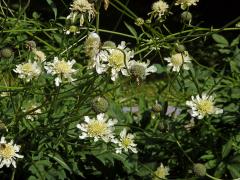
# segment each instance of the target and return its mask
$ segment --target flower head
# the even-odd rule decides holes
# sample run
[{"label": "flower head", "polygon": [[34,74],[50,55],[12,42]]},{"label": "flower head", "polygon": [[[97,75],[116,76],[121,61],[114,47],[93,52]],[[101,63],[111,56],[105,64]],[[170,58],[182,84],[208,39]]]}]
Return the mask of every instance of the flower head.
[{"label": "flower head", "polygon": [[73,33],[75,35],[80,33],[79,28],[77,26],[71,25],[69,28],[65,29],[63,29],[63,30],[66,35],[70,35],[68,34]]},{"label": "flower head", "polygon": [[28,82],[35,78],[36,78],[40,75],[41,71],[41,67],[35,62],[32,63],[30,60],[29,62],[20,64],[18,65],[16,65],[16,69],[12,70],[17,73],[18,73],[18,77],[22,79],[24,79]]},{"label": "flower head", "polygon": [[5,137],[1,137],[0,144],[0,168],[2,168],[5,164],[8,168],[12,164],[15,169],[16,167],[16,158],[23,158],[23,156],[18,154],[19,150],[20,150],[20,146],[12,143],[14,142],[12,141],[11,141],[8,143],[6,142]]},{"label": "flower head", "polygon": [[162,16],[166,13],[169,7],[169,5],[165,2],[161,0],[158,1],[153,3],[152,8],[152,12],[149,14],[153,14],[153,17],[158,17],[160,20],[161,16]]},{"label": "flower head", "polygon": [[85,51],[86,55],[90,58],[93,58],[99,51],[100,46],[101,42],[100,38],[98,34],[94,32],[91,32],[88,36],[85,41]]},{"label": "flower head", "polygon": [[129,62],[128,67],[130,72],[134,77],[142,79],[145,79],[148,75],[157,71],[157,69],[154,65],[150,66],[149,67],[150,62],[148,60],[147,63],[143,62],[139,62],[134,60],[130,61]]},{"label": "flower head", "polygon": [[39,50],[35,49],[34,48],[32,52],[34,53],[35,57],[34,58],[35,60],[39,60],[40,62],[44,62],[46,59],[45,53]]},{"label": "flower head", "polygon": [[72,22],[75,22],[76,19],[80,17],[80,25],[81,27],[84,23],[85,16],[87,16],[89,22],[95,15],[95,10],[94,5],[93,3],[89,3],[88,0],[74,0],[72,4],[70,9],[71,11],[70,15],[68,15],[67,19],[71,19]]},{"label": "flower head", "polygon": [[189,70],[189,66],[191,63],[191,58],[189,56],[187,51],[182,52],[184,53],[178,53],[174,54],[170,57],[164,58],[164,60],[165,60],[169,63],[168,66],[168,67],[172,69],[172,71],[174,71],[179,72],[181,68],[181,67],[186,70]]},{"label": "flower head", "polygon": [[210,96],[205,93],[204,92],[201,96],[201,98],[198,94],[195,98],[194,96],[190,97],[193,99],[190,101],[186,101],[186,105],[190,107],[191,109],[191,116],[193,117],[197,117],[198,119],[202,119],[206,116],[213,114],[219,114],[223,113],[223,110],[214,106],[214,97],[212,96]]},{"label": "flower head", "polygon": [[54,77],[56,74],[55,82],[56,86],[59,86],[65,78],[69,82],[73,82],[75,79],[72,78],[72,75],[76,73],[76,70],[72,68],[76,61],[75,60],[67,61],[63,60],[65,59],[59,60],[58,57],[54,57],[54,59],[53,63],[47,62],[45,66],[45,70],[46,69],[48,74],[52,74]]},{"label": "flower head", "polygon": [[153,180],[158,180],[159,178],[164,179],[166,179],[166,176],[169,175],[169,168],[168,167],[164,167],[164,166],[161,162],[161,164],[154,173],[154,177]]},{"label": "flower head", "polygon": [[115,142],[119,147],[116,148],[116,153],[122,153],[122,149],[123,150],[126,152],[128,152],[128,150],[130,150],[134,153],[137,153],[136,145],[137,146],[134,142],[134,135],[129,133],[127,135],[127,131],[125,127],[120,133],[120,139]]},{"label": "flower head", "polygon": [[126,44],[123,40],[120,45],[117,46],[117,48],[110,48],[106,50],[103,50],[99,52],[95,59],[96,64],[96,70],[99,74],[105,72],[109,69],[111,69],[111,77],[112,81],[115,81],[118,77],[119,72],[126,76],[128,75],[127,69],[126,68],[131,58],[133,58],[134,54],[135,53],[128,48],[126,48]]},{"label": "flower head", "polygon": [[114,138],[113,132],[114,128],[113,126],[117,123],[117,120],[115,119],[108,119],[108,117],[106,117],[104,113],[99,113],[96,118],[91,119],[87,116],[84,117],[84,119],[85,123],[77,124],[77,128],[81,130],[82,132],[82,133],[79,137],[80,139],[84,139],[88,137],[93,137],[95,142],[101,139],[105,142],[108,142],[113,140]]},{"label": "flower head", "polygon": [[193,5],[195,6],[198,4],[196,3],[200,1],[198,0],[177,0],[175,4],[176,5],[181,5],[181,9],[185,10],[187,8]]}]

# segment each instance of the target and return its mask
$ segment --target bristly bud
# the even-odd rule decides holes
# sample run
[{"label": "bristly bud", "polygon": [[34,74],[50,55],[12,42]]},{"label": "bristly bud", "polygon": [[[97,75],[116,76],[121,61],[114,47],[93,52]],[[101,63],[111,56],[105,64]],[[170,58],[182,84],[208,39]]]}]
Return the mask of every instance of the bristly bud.
[{"label": "bristly bud", "polygon": [[199,163],[195,163],[197,164],[194,164],[193,169],[194,173],[198,176],[203,177],[205,176],[207,172],[206,173],[206,168],[203,164]]},{"label": "bristly bud", "polygon": [[137,64],[132,66],[131,65],[130,72],[134,77],[140,78],[144,77],[145,73],[145,69],[144,66],[138,65]]},{"label": "bristly bud", "polygon": [[104,113],[108,110],[108,106],[109,106],[108,102],[105,98],[101,97],[95,97],[92,101],[92,106],[93,110],[97,113]]},{"label": "bristly bud", "polygon": [[161,112],[162,108],[162,106],[158,103],[154,104],[152,107],[152,111],[157,113]]},{"label": "bristly bud", "polygon": [[135,24],[138,26],[142,26],[144,23],[144,19],[142,18],[138,18],[135,20]]},{"label": "bristly bud", "polygon": [[176,52],[179,53],[184,53],[182,52],[186,51],[186,49],[184,45],[176,43],[175,48]]},{"label": "bristly bud", "polygon": [[36,42],[31,40],[32,41],[27,41],[26,44],[26,48],[28,48],[30,50],[36,49]]},{"label": "bristly bud", "polygon": [[5,124],[0,120],[0,131],[4,130],[8,131],[8,130]]},{"label": "bristly bud", "polygon": [[116,44],[112,41],[105,41],[102,46],[104,48],[116,48]]},{"label": "bristly bud", "polygon": [[10,58],[13,54],[13,52],[11,48],[4,48],[2,49],[1,49],[0,53],[1,57],[8,58]]},{"label": "bristly bud", "polygon": [[184,23],[186,23],[190,24],[192,20],[192,14],[190,12],[186,11],[184,11],[181,15],[181,21]]}]

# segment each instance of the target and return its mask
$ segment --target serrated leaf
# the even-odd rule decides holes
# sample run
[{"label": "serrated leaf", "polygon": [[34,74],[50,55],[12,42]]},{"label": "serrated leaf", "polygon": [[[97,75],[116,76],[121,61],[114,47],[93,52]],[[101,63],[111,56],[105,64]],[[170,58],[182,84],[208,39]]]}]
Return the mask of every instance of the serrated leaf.
[{"label": "serrated leaf", "polygon": [[223,144],[222,151],[222,158],[224,158],[229,155],[230,152],[232,148],[232,140],[229,140],[224,146]]},{"label": "serrated leaf", "polygon": [[47,2],[51,7],[54,14],[55,20],[57,16],[57,9],[55,3],[51,0],[46,0]]},{"label": "serrated leaf", "polygon": [[222,44],[226,46],[230,45],[229,44],[226,38],[222,36],[217,34],[213,34],[212,37],[214,40],[216,42],[220,44]]},{"label": "serrated leaf", "polygon": [[66,169],[70,172],[72,172],[70,168],[64,161],[61,157],[60,155],[56,154],[52,155],[54,154],[48,154],[48,156],[52,158],[58,162],[62,167]]},{"label": "serrated leaf", "polygon": [[124,22],[125,25],[135,38],[137,39],[138,37],[136,30],[130,25],[128,23]]}]

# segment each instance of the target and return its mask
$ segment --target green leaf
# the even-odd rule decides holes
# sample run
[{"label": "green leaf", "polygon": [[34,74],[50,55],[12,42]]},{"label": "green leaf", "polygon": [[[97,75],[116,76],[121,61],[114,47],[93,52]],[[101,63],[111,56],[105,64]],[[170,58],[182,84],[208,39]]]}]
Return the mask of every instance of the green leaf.
[{"label": "green leaf", "polygon": [[54,16],[56,20],[57,14],[57,9],[55,3],[51,0],[46,0],[49,5],[51,6],[52,10],[54,12]]},{"label": "green leaf", "polygon": [[220,44],[222,44],[226,46],[230,45],[229,44],[226,38],[222,36],[217,34],[213,34],[212,37],[214,40],[216,42]]},{"label": "green leaf", "polygon": [[225,158],[227,155],[228,157],[228,155],[230,152],[232,148],[232,140],[230,140],[223,146],[222,151],[222,158]]},{"label": "green leaf", "polygon": [[238,45],[240,40],[240,36],[239,36],[233,40],[230,45],[231,46],[237,46]]},{"label": "green leaf", "polygon": [[228,169],[233,178],[240,178],[240,164],[230,164],[232,165],[227,165],[227,169]]},{"label": "green leaf", "polygon": [[130,25],[125,22],[124,23],[125,25],[128,29],[133,35],[137,40],[138,36],[136,30]]},{"label": "green leaf", "polygon": [[164,72],[166,72],[166,68],[162,66],[159,64],[153,64],[157,69],[156,73],[160,74]]},{"label": "green leaf", "polygon": [[61,157],[60,155],[56,154],[52,155],[54,154],[48,154],[48,156],[56,160],[62,167],[66,169],[70,172],[72,173],[71,169],[70,168],[64,161]]},{"label": "green leaf", "polygon": [[221,178],[224,173],[225,173],[226,169],[226,163],[225,165],[222,161],[217,167],[214,173],[214,177]]}]

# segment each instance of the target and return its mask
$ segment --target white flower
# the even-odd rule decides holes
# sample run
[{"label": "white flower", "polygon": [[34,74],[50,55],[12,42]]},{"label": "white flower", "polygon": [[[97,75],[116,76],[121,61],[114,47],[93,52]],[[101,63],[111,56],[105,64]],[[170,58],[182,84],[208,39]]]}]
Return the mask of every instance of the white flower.
[{"label": "white flower", "polygon": [[40,75],[41,71],[41,67],[35,62],[32,63],[29,59],[29,62],[28,63],[24,63],[17,65],[16,64],[16,69],[12,70],[17,73],[18,73],[18,77],[22,79],[26,79],[27,83],[28,82],[33,79],[38,77]]},{"label": "white flower", "polygon": [[129,60],[128,67],[128,68],[130,72],[133,76],[138,78],[145,79],[146,77],[147,76],[157,71],[157,69],[154,65],[150,66],[149,67],[150,61],[147,61],[147,63],[143,62],[139,62],[134,60],[130,61]]},{"label": "white flower", "polygon": [[42,112],[40,108],[39,108],[34,111],[32,111],[34,109],[38,107],[37,105],[31,105],[31,106],[27,108],[23,108],[23,112],[27,112],[31,111],[28,115],[27,113],[26,118],[27,119],[32,121],[39,116],[37,115],[42,113]]},{"label": "white flower", "polygon": [[91,32],[88,36],[85,41],[85,53],[88,57],[92,58],[97,55],[97,54],[99,51],[100,46],[101,42],[100,38],[98,34],[94,32]]},{"label": "white flower", "polygon": [[148,14],[153,14],[153,17],[158,17],[160,20],[161,16],[162,16],[166,13],[169,7],[169,5],[165,2],[161,0],[158,1],[153,3],[152,8],[152,12]]},{"label": "white flower", "polygon": [[120,147],[116,148],[116,153],[122,153],[122,149],[123,150],[126,152],[128,152],[128,150],[130,150],[134,153],[137,153],[136,145],[137,146],[134,142],[134,135],[129,133],[127,135],[127,131],[125,127],[120,133],[120,140],[115,140],[115,143]]},{"label": "white flower", "polygon": [[34,53],[35,57],[34,58],[35,60],[39,60],[40,62],[44,62],[46,59],[45,53],[39,50],[35,49],[33,49],[32,52]]},{"label": "white flower", "polygon": [[96,71],[100,74],[107,71],[109,68],[111,71],[111,80],[114,81],[118,78],[118,75],[120,71],[123,75],[127,76],[129,75],[126,68],[131,58],[133,58],[134,54],[134,51],[131,51],[128,47],[127,49],[124,41],[122,41],[120,45],[117,46],[117,48],[107,48],[107,50],[103,50],[99,52],[95,59],[96,65]]},{"label": "white flower", "polygon": [[205,93],[204,92],[201,96],[201,98],[198,94],[195,98],[194,96],[190,97],[193,99],[190,101],[186,101],[186,105],[190,107],[191,109],[191,116],[193,117],[197,117],[198,119],[202,119],[206,116],[213,114],[219,114],[223,113],[223,110],[214,106],[214,97],[212,96],[210,96]]},{"label": "white flower", "polygon": [[187,8],[193,5],[196,6],[197,4],[196,3],[200,1],[198,0],[177,0],[175,4],[176,5],[181,5],[181,9],[185,10]]},{"label": "white flower", "polygon": [[165,60],[169,63],[168,66],[168,67],[172,69],[172,71],[174,71],[179,72],[181,68],[181,67],[186,70],[189,70],[189,66],[191,63],[191,57],[190,59],[189,55],[187,51],[182,52],[184,53],[179,53],[175,54],[170,57],[164,58],[164,60]]},{"label": "white flower", "polygon": [[56,86],[59,86],[65,78],[68,82],[72,82],[77,79],[73,79],[72,76],[72,75],[76,73],[76,70],[72,68],[76,61],[75,60],[67,61],[67,63],[64,59],[60,60],[59,61],[58,57],[54,57],[54,59],[53,63],[48,62],[46,63],[45,68],[46,69],[48,74],[50,74],[54,76],[56,75],[55,82]]},{"label": "white flower", "polygon": [[153,180],[159,180],[161,178],[162,179],[166,179],[166,176],[169,175],[169,168],[166,166],[165,168],[164,165],[162,163],[161,164],[154,173],[154,175]]},{"label": "white flower", "polygon": [[0,168],[2,168],[5,164],[8,168],[12,164],[15,169],[16,167],[16,158],[23,158],[23,156],[18,154],[19,150],[20,150],[20,146],[15,144],[14,145],[12,140],[8,143],[6,142],[5,137],[1,137],[0,144]]},{"label": "white flower", "polygon": [[114,137],[113,133],[114,127],[114,126],[117,122],[117,120],[115,119],[108,119],[108,117],[106,117],[104,113],[101,113],[97,115],[97,118],[90,119],[88,116],[85,116],[84,119],[85,123],[77,124],[77,128],[81,130],[82,132],[82,133],[79,137],[80,139],[84,139],[88,137],[93,137],[95,142],[101,139],[105,142],[113,141]]},{"label": "white flower", "polygon": [[84,23],[84,20],[85,16],[88,16],[88,21],[90,22],[93,17],[94,19],[95,14],[95,10],[94,5],[93,3],[89,3],[88,0],[74,0],[72,4],[70,9],[71,11],[70,15],[67,16],[67,19],[71,19],[73,23],[80,15],[80,25],[81,27]]}]

